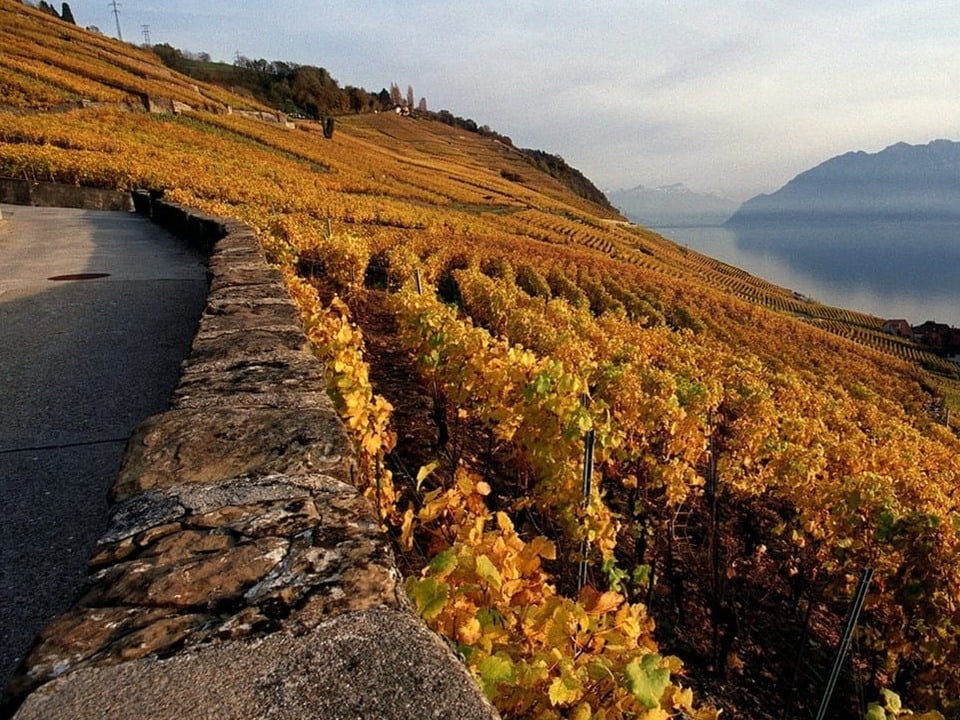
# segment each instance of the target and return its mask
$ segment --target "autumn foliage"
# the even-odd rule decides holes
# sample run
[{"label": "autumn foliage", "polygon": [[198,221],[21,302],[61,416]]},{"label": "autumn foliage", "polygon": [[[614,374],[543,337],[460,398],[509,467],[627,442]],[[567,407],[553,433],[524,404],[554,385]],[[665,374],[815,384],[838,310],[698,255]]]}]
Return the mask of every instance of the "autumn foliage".
[{"label": "autumn foliage", "polygon": [[[331,140],[315,122],[289,128],[225,113],[226,91],[189,85],[139,51],[71,26],[69,50],[45,51],[53,19],[11,0],[0,0],[0,88],[9,112],[0,112],[0,175],[114,188],[148,188],[178,202],[250,223],[301,309],[305,330],[328,370],[327,387],[355,440],[363,472],[359,480],[400,551],[411,555],[408,593],[422,618],[451,640],[506,718],[715,718],[718,712],[689,689],[788,669],[764,643],[766,624],[777,618],[809,618],[813,642],[828,646],[861,568],[873,567],[876,577],[861,624],[857,669],[870,691],[872,717],[905,715],[899,700],[955,716],[960,712],[960,526],[957,522],[960,440],[932,409],[956,401],[955,370],[914,346],[882,338],[878,319],[799,300],[790,292],[680,247],[574,194],[497,137],[465,135],[444,124],[388,115],[342,116]],[[398,451],[390,404],[372,383],[364,333],[354,310],[369,293],[380,293],[396,324],[394,342],[412,359],[418,382],[431,399],[438,440],[433,461],[404,474],[390,460]],[[131,111],[128,101],[142,91],[207,98],[195,111],[163,116]],[[596,437],[590,493],[583,494],[584,435]],[[39,113],[80,98],[105,104]],[[576,578],[581,561],[589,568],[585,586]]]}]

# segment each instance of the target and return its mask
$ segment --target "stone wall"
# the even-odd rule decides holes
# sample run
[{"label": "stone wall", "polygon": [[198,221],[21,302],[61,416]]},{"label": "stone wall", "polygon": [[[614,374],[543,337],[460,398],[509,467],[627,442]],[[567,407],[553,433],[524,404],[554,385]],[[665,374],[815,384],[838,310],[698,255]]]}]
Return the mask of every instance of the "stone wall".
[{"label": "stone wall", "polygon": [[127,192],[88,187],[74,186],[51,182],[30,181],[23,179],[0,177],[0,203],[23,205],[64,207],[100,210],[110,210],[123,211],[132,209],[131,195]]},{"label": "stone wall", "polygon": [[227,114],[232,114],[251,119],[261,120],[259,121],[274,123],[286,126],[290,125],[285,114],[278,112],[269,112],[254,110],[246,110],[227,107]]},{"label": "stone wall", "polygon": [[211,291],[170,409],[145,421],[132,436],[112,492],[111,526],[93,553],[89,585],[72,610],[54,620],[41,634],[20,671],[7,687],[6,706],[17,720],[72,718],[412,718],[493,718],[498,717],[460,661],[411,611],[389,546],[372,508],[350,483],[354,468],[352,448],[324,387],[322,367],[309,350],[296,310],[277,271],[266,265],[253,232],[241,224],[203,216],[143,195],[135,197],[137,208],[210,254]]}]

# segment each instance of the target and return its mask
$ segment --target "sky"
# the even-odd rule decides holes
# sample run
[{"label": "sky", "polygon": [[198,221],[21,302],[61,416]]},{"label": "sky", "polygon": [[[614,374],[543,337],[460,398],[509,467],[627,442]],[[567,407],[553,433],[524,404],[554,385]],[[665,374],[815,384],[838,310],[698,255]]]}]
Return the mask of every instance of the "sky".
[{"label": "sky", "polygon": [[[693,190],[716,193],[738,201],[777,190],[797,174],[841,153],[857,150],[876,152],[898,141],[921,145],[938,138],[960,140],[960,17],[955,1],[819,0],[581,0],[457,2],[453,0],[204,0],[117,0],[123,39],[141,43],[148,25],[150,40],[231,62],[238,55],[325,67],[340,83],[377,91],[396,82],[405,93],[408,85],[434,110],[445,109],[511,137],[515,144],[559,154],[604,190],[682,183]],[[95,26],[116,37],[116,20],[109,0],[74,0],[69,3],[78,24]]]}]

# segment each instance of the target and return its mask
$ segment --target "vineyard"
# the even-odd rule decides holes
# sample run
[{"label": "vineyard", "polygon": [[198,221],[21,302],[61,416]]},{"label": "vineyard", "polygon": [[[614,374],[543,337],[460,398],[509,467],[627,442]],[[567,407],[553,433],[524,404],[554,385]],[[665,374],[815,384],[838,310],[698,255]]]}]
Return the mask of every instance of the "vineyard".
[{"label": "vineyard", "polygon": [[[818,658],[836,645],[861,570],[875,571],[833,717],[905,718],[902,704],[927,711],[915,718],[960,717],[960,438],[935,408],[955,407],[960,394],[956,364],[880,331],[884,320],[820,304],[683,248],[578,197],[506,143],[434,122],[386,114],[339,117],[331,140],[312,122],[289,128],[225,113],[245,101],[173,74],[148,52],[65,24],[12,0],[0,4],[0,176],[115,188],[146,188],[180,203],[250,223],[301,309],[306,332],[328,369],[327,386],[358,447],[363,484],[408,571],[407,590],[421,617],[456,646],[490,698],[507,718],[640,718],[793,717],[817,704],[820,688],[801,676],[798,646]],[[145,93],[178,99],[196,109],[173,116],[130,111],[130,103]],[[61,104],[86,100],[94,105],[64,109]]]},{"label": "vineyard", "polygon": [[223,109],[229,105],[237,108],[268,109],[212,86],[199,87],[190,79],[171,72],[158,63],[155,54],[75,26],[10,1],[3,10],[3,22],[0,27],[0,107],[21,110],[49,109],[82,101],[90,103],[126,103],[143,107],[143,98],[148,95],[171,99],[204,109]]}]

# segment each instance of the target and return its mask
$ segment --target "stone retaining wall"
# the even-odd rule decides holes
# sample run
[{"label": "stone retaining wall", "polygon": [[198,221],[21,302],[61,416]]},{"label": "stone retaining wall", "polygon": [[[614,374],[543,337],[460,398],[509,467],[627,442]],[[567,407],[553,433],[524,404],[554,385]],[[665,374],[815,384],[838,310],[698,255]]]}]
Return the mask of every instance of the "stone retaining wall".
[{"label": "stone retaining wall", "polygon": [[65,185],[60,183],[31,181],[16,178],[0,177],[0,203],[21,205],[63,207],[99,210],[127,211],[132,209],[131,194],[126,192],[87,187]]},{"label": "stone retaining wall", "polygon": [[390,549],[373,509],[350,483],[354,463],[351,446],[324,387],[322,368],[309,349],[294,306],[277,271],[267,266],[252,231],[241,224],[204,216],[140,195],[136,207],[210,254],[211,292],[170,409],[145,421],[130,440],[112,493],[111,526],[93,553],[89,585],[74,607],[48,625],[7,689],[6,706],[17,720],[72,718],[245,718],[497,718],[495,712],[453,652],[412,613]]}]

